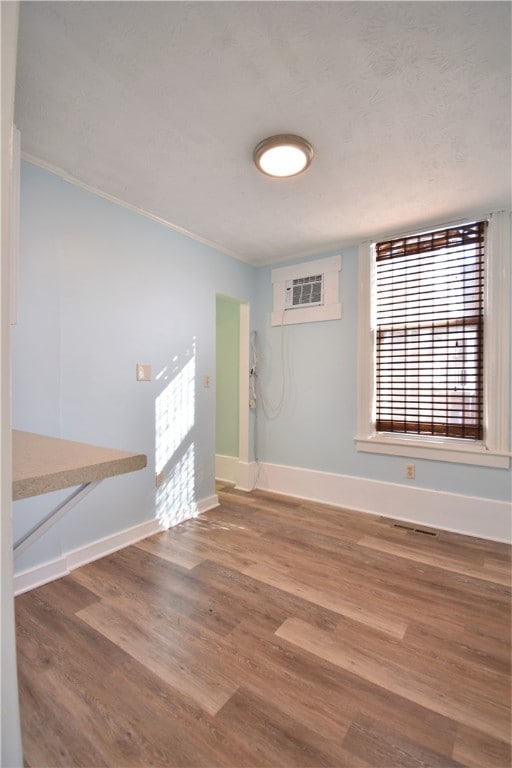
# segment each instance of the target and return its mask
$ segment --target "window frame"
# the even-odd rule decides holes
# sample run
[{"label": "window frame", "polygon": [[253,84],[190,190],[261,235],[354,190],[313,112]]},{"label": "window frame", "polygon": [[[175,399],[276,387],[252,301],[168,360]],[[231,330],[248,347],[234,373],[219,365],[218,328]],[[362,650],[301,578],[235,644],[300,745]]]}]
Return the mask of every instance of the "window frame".
[{"label": "window frame", "polygon": [[[424,228],[415,232],[387,236],[363,243],[359,248],[358,376],[358,406],[357,433],[354,439],[358,451],[429,459],[508,469],[510,465],[509,433],[510,391],[510,213],[503,211],[488,215],[468,218],[463,221]],[[403,435],[399,433],[377,433],[375,427],[375,324],[373,320],[375,280],[375,257],[373,253],[373,242],[418,234],[477,220],[488,220],[484,261],[484,437],[482,441],[445,437]]]}]

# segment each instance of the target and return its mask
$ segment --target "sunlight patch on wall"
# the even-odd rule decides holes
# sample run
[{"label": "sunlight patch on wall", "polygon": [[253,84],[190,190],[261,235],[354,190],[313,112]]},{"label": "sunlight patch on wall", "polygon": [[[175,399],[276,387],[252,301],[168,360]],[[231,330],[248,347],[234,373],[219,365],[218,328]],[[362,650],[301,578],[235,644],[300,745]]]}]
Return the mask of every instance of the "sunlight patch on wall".
[{"label": "sunlight patch on wall", "polygon": [[155,495],[156,509],[156,516],[163,528],[168,528],[198,514],[195,496],[195,451],[192,436],[192,431],[195,421],[196,354],[194,338],[191,346],[181,355],[175,355],[170,365],[161,371],[157,379],[166,382],[170,379],[155,401],[155,468],[158,484]]},{"label": "sunlight patch on wall", "polygon": [[156,399],[155,406],[156,441],[155,446],[155,470],[157,474],[164,469],[194,424],[195,404],[195,381],[196,371],[194,346],[192,356],[181,370],[170,382]]},{"label": "sunlight patch on wall", "polygon": [[171,469],[162,486],[157,489],[156,498],[157,519],[163,529],[167,529],[185,520],[195,517],[199,514],[197,504],[195,500],[195,467],[194,444],[192,443],[184,454]]}]

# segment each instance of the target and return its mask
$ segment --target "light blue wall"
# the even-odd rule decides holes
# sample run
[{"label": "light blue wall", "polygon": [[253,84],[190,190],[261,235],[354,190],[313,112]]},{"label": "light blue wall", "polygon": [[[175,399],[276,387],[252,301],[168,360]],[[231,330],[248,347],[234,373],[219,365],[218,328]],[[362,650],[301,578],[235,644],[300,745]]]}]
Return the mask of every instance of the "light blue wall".
[{"label": "light blue wall", "polygon": [[[416,464],[416,479],[413,486],[503,501],[510,499],[511,475],[509,470],[486,468],[443,462],[370,454],[356,451],[354,443],[357,409],[357,323],[358,277],[357,248],[347,248],[342,251],[342,268],[340,275],[341,320],[271,327],[270,318],[272,303],[271,267],[258,269],[255,327],[258,333],[259,378],[266,398],[274,405],[279,401],[282,383],[281,345],[283,341],[285,364],[285,397],[281,412],[276,417],[266,417],[259,401],[257,413],[258,458],[267,462],[402,484],[412,484],[404,478],[404,464],[410,460]],[[319,254],[319,259],[333,254]]]},{"label": "light blue wall", "polygon": [[[357,403],[357,251],[345,248],[339,289],[344,313],[341,320],[276,327],[269,325],[272,306],[271,267],[253,268],[25,163],[22,168],[20,293],[18,325],[13,328],[13,426],[17,428],[148,454],[148,469],[105,481],[17,561],[16,572],[59,557],[63,553],[162,515],[170,523],[176,513],[214,493],[216,387],[203,388],[203,375],[216,376],[216,294],[223,294],[251,305],[251,327],[257,330],[258,376],[270,405],[280,401],[284,353],[285,390],[282,410],[277,416],[265,417],[259,400],[257,411],[257,457],[266,462],[410,485],[403,475],[407,458],[358,453],[354,445]],[[502,501],[510,499],[511,471],[416,459],[416,486]],[[14,504],[15,538],[23,533],[64,495],[54,494]],[[165,457],[165,485],[158,491],[155,486],[155,446],[163,444],[156,434],[163,418],[170,447]],[[180,397],[184,408],[192,401],[192,418],[177,425],[169,415]],[[136,382],[135,363],[149,363],[153,370],[153,382]],[[253,434],[248,453],[253,458]],[[160,405],[158,425],[154,411]]]},{"label": "light blue wall", "polygon": [[[126,528],[154,518],[156,513],[171,516],[180,502],[200,501],[214,493],[215,419],[215,387],[203,388],[203,375],[215,376],[216,294],[222,293],[252,304],[255,269],[132,212],[78,188],[34,166],[23,163],[21,185],[21,245],[19,318],[12,335],[13,369],[13,427],[143,453],[148,455],[148,469],[106,480],[17,561],[17,572]],[[46,512],[62,494],[54,494],[14,504],[15,537]],[[169,447],[165,469],[167,488],[158,495],[155,486],[155,403],[161,404],[159,422],[168,428]],[[176,424],[169,412],[180,399],[192,402],[192,422]],[[150,363],[154,381],[136,382],[135,363]]]}]

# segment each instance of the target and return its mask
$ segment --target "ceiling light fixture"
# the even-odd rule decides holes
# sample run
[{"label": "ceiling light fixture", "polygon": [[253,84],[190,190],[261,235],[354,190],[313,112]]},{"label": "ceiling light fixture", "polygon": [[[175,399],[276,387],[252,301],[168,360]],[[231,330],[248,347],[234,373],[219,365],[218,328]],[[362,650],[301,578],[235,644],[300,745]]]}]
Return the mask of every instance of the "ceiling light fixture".
[{"label": "ceiling light fixture", "polygon": [[260,142],[254,149],[253,158],[258,169],[264,174],[275,177],[284,178],[298,175],[309,167],[313,158],[313,148],[310,143],[303,138],[289,134],[282,134],[269,137]]}]

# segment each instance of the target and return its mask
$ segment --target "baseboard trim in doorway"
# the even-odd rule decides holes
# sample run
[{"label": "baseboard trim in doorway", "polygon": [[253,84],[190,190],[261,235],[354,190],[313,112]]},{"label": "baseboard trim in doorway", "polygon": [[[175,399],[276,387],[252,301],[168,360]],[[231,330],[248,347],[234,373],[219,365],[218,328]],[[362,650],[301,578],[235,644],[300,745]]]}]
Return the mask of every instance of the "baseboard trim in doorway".
[{"label": "baseboard trim in doorway", "polygon": [[238,457],[217,454],[215,457],[215,479],[223,482],[236,483],[237,466],[239,462]]},{"label": "baseboard trim in doorway", "polygon": [[238,461],[236,469],[236,478],[235,476],[236,489],[248,492],[254,489],[256,482],[258,466],[256,462],[246,462]]},{"label": "baseboard trim in doorway", "polygon": [[237,490],[249,492],[254,489],[257,475],[257,462],[244,462],[235,457],[220,455],[216,455],[215,460],[215,480],[223,482],[234,483]]}]

